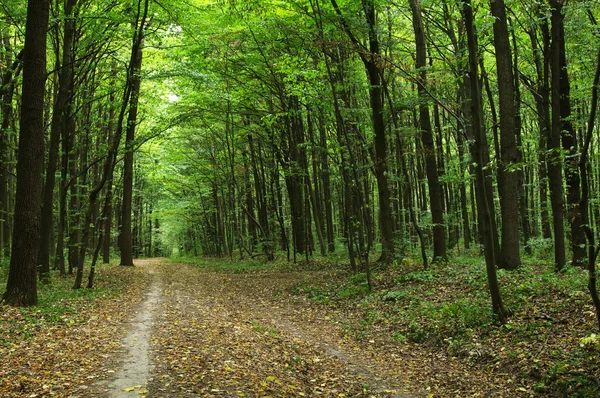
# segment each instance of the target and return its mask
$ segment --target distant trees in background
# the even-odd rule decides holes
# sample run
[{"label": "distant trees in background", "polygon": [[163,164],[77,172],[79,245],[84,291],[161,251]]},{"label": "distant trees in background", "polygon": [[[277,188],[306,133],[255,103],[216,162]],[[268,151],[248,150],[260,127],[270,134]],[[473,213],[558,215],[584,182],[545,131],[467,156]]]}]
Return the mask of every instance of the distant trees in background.
[{"label": "distant trees in background", "polygon": [[[168,5],[142,0],[124,2],[67,0],[50,4],[43,132],[46,138],[43,191],[39,193],[41,236],[35,263],[40,279],[47,280],[53,267],[64,273],[77,272],[75,287],[80,287],[86,254],[108,261],[112,250],[120,252],[122,265],[133,265],[133,257],[178,254],[274,258],[281,252],[291,261],[344,251],[354,271],[369,271],[370,261],[393,262],[417,252],[423,263],[447,260],[451,251],[483,246],[494,311],[501,320],[505,315],[495,273],[498,267],[510,270],[520,266],[522,255],[553,246],[555,269],[588,263],[586,228],[596,231],[599,220],[600,151],[593,93],[599,30],[596,21],[600,8],[595,1],[443,1],[409,0],[405,4],[376,1],[309,0],[272,4],[267,1],[196,3],[176,0]],[[0,169],[0,244],[7,257],[17,236],[17,144],[25,135],[21,121],[28,109],[24,44],[26,6],[11,1],[2,10]]]}]

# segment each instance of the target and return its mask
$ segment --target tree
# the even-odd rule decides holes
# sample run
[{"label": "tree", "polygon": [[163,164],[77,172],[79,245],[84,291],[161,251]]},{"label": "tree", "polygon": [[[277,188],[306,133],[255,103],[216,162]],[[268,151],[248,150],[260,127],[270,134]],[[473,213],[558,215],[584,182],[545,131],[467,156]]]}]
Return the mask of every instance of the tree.
[{"label": "tree", "polygon": [[371,152],[378,189],[379,211],[379,224],[382,246],[382,255],[380,260],[384,262],[391,261],[395,253],[393,220],[388,179],[388,154],[385,123],[383,112],[383,100],[381,79],[383,72],[375,6],[373,0],[365,0],[361,2],[368,30],[368,48],[362,45],[349,28],[348,24],[335,0],[330,1],[340,19],[341,23],[363,62],[369,83],[369,96],[373,128],[375,136],[373,148]]},{"label": "tree", "polygon": [[135,52],[132,58],[132,70],[128,78],[131,85],[131,90],[129,102],[129,110],[126,128],[125,155],[123,170],[123,195],[120,237],[121,247],[121,258],[120,265],[127,266],[133,266],[133,250],[132,221],[133,175],[134,147],[135,132],[137,121],[139,95],[141,80],[140,73],[142,65],[142,50],[149,3],[148,0],[144,0],[143,11],[139,12],[142,5],[142,0],[138,1],[138,11],[136,25],[136,33],[133,48]]},{"label": "tree", "polygon": [[489,160],[487,141],[483,127],[483,116],[481,106],[481,90],[479,85],[478,70],[477,42],[475,32],[473,11],[470,0],[463,2],[462,10],[465,26],[465,32],[467,37],[468,53],[468,77],[465,82],[468,89],[470,121],[470,126],[466,129],[471,132],[468,134],[473,141],[471,145],[472,160],[474,163],[476,196],[479,219],[483,236],[488,284],[490,290],[493,312],[501,323],[505,321],[507,314],[504,308],[497,278],[496,267],[498,257],[496,227],[493,203],[491,199],[491,189],[489,179],[489,175],[486,171]]},{"label": "tree", "polygon": [[44,280],[49,277],[50,269],[50,236],[53,232],[54,226],[54,219],[53,214],[55,177],[59,155],[60,131],[66,129],[67,121],[70,116],[70,103],[73,99],[73,78],[72,51],[75,34],[75,24],[73,18],[73,10],[78,0],[67,0],[64,4],[64,17],[63,48],[61,63],[57,59],[57,66],[60,64],[57,93],[53,108],[46,174],[43,191],[43,200],[41,214],[41,238],[38,259],[38,263],[40,267],[40,279]]},{"label": "tree", "polygon": [[[570,92],[570,85],[565,52],[563,0],[550,0],[551,9],[551,36],[552,42],[551,46],[552,96],[552,135],[553,145],[558,146],[557,140],[559,136],[562,142],[562,148],[566,155],[564,169],[566,186],[567,206],[567,216],[570,223],[571,235],[572,265],[584,265],[586,255],[586,237],[581,226],[583,225],[580,207],[580,178],[577,164],[578,142],[572,119]],[[561,269],[564,265],[557,262],[557,269]]]},{"label": "tree", "polygon": [[37,285],[36,274],[37,258],[40,239],[40,203],[42,187],[42,172],[44,148],[44,98],[46,75],[46,42],[49,13],[49,0],[28,0],[25,40],[23,55],[23,89],[20,122],[19,147],[17,170],[17,185],[14,230],[9,275],[4,299],[8,304],[16,306],[29,306],[37,304]]},{"label": "tree", "polygon": [[425,32],[421,15],[421,5],[420,0],[411,0],[410,3],[412,11],[416,45],[416,67],[418,70],[420,81],[418,88],[420,102],[419,105],[419,118],[421,134],[420,133],[425,153],[425,161],[429,194],[430,209],[432,214],[433,228],[433,239],[434,243],[433,260],[440,259],[446,259],[446,245],[445,226],[443,214],[443,194],[439,179],[435,148],[429,110],[427,103],[429,97],[426,91],[427,80],[426,67],[427,50],[425,39]]},{"label": "tree", "polygon": [[496,67],[498,79],[499,102],[500,108],[500,132],[501,130],[499,177],[498,186],[499,190],[502,220],[502,237],[499,267],[510,270],[517,268],[521,263],[519,250],[520,246],[519,237],[519,201],[518,194],[519,190],[518,177],[516,170],[519,159],[519,153],[516,143],[517,133],[515,99],[515,89],[511,53],[504,0],[490,0],[492,14],[494,18],[494,44],[496,51]]}]

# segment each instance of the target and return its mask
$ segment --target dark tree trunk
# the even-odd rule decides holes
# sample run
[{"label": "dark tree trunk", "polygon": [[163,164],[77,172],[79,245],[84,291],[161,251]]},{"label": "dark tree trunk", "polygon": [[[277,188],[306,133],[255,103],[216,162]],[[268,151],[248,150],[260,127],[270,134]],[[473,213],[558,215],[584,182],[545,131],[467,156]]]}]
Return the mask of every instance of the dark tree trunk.
[{"label": "dark tree trunk", "polygon": [[465,0],[462,11],[468,43],[469,63],[469,69],[467,83],[470,102],[469,101],[471,120],[467,130],[470,137],[473,141],[471,148],[475,171],[476,180],[475,184],[477,205],[482,233],[484,239],[486,266],[488,285],[490,290],[493,312],[502,324],[505,320],[507,315],[503,305],[496,272],[496,260],[499,254],[496,250],[497,244],[497,238],[494,233],[496,229],[493,203],[490,199],[490,183],[488,183],[490,176],[485,173],[484,167],[488,165],[489,159],[486,136],[483,126],[481,103],[481,91],[479,87],[478,70],[477,42],[473,20],[473,11],[470,0]]},{"label": "dark tree trunk", "polygon": [[329,160],[327,150],[327,140],[326,131],[320,119],[319,128],[319,133],[321,156],[321,175],[324,205],[325,209],[325,214],[328,252],[333,253],[335,250],[335,242],[333,220],[333,212],[331,196],[331,187],[329,165]]},{"label": "dark tree trunk", "polygon": [[[10,238],[11,230],[9,222],[9,191],[8,189],[10,177],[9,158],[9,149],[10,145],[8,132],[13,121],[13,99],[15,88],[15,80],[22,70],[22,59],[23,53],[21,52],[11,66],[8,66],[2,78],[2,87],[0,92],[2,101],[2,119],[0,129],[0,257],[6,256],[10,256]],[[12,48],[9,37],[6,34],[2,39],[4,46],[4,50],[7,55],[6,60],[7,65],[11,63],[11,58],[8,54],[12,54]]]},{"label": "dark tree trunk", "polygon": [[561,118],[560,111],[560,73],[557,72],[560,67],[560,41],[553,36],[560,34],[558,27],[560,23],[554,19],[561,19],[560,11],[553,12],[552,27],[552,40],[550,61],[552,72],[551,86],[552,116],[551,130],[547,141],[548,151],[548,169],[551,203],[553,218],[554,235],[555,267],[559,271],[566,265],[564,218],[564,205],[563,182],[561,165],[562,161],[560,154]]},{"label": "dark tree trunk", "polygon": [[547,60],[550,54],[550,36],[547,23],[544,18],[540,26],[542,33],[543,48],[539,50],[537,36],[534,30],[529,32],[531,42],[535,61],[537,79],[533,94],[535,100],[538,124],[540,133],[539,144],[539,164],[538,171],[540,207],[540,217],[543,238],[548,239],[552,237],[548,204],[548,165],[547,142],[549,137],[550,113],[549,64]]},{"label": "dark tree trunk", "polygon": [[20,118],[20,129],[17,168],[17,187],[15,209],[15,220],[10,267],[6,291],[3,297],[7,304],[17,306],[29,306],[37,304],[37,290],[36,269],[37,257],[40,239],[40,202],[42,191],[42,173],[44,153],[44,122],[43,118],[46,74],[46,42],[49,13],[49,0],[28,0],[25,40],[23,55],[23,67],[22,106]]},{"label": "dark tree trunk", "polygon": [[[598,103],[598,87],[600,83],[600,49],[597,55],[596,66],[591,95],[591,106],[583,146],[578,165],[580,171],[582,182],[582,192],[580,205],[582,216],[582,228],[585,232],[588,243],[588,261],[587,265],[588,275],[588,287],[595,309],[599,330],[600,328],[600,299],[597,288],[597,281],[596,260],[600,251],[600,246],[596,247],[595,242],[594,234],[590,226],[589,213],[588,208],[590,196],[588,170],[590,165],[588,157],[590,145],[592,141]],[[596,27],[598,26],[593,16],[590,11],[590,18]]]},{"label": "dark tree trunk", "polygon": [[504,0],[491,0],[490,4],[494,21],[493,29],[494,33],[494,44],[496,52],[496,68],[498,81],[500,120],[500,161],[498,177],[502,180],[498,185],[500,197],[500,203],[502,222],[502,232],[501,253],[499,267],[510,270],[516,269],[521,263],[520,254],[519,227],[519,183],[518,174],[515,170],[519,157],[516,139],[517,135],[516,112],[514,99],[515,91],[510,44],[508,30]]},{"label": "dark tree trunk", "polygon": [[[90,226],[94,222],[93,217],[94,211],[99,194],[106,183],[112,186],[112,180],[116,163],[117,153],[122,137],[124,117],[128,103],[130,108],[128,124],[131,116],[131,104],[133,93],[135,92],[136,82],[141,65],[141,49],[143,37],[144,25],[148,11],[148,0],[146,0],[143,12],[141,9],[141,0],[138,4],[138,10],[136,24],[136,32],[133,39],[132,50],[131,56],[127,71],[127,80],[124,92],[115,135],[110,143],[108,152],[103,164],[102,175],[98,182],[92,187],[89,193],[89,200],[85,214],[82,245],[78,254],[77,272],[73,288],[77,289],[81,288],[85,255],[91,229]],[[92,271],[94,268],[98,253],[100,242],[98,243],[92,263]],[[88,281],[88,286],[93,286],[93,272]],[[138,92],[139,94],[139,80],[137,82]],[[105,211],[109,210],[106,205]]]},{"label": "dark tree trunk", "polygon": [[[517,184],[518,188],[519,208],[519,213],[523,238],[523,243],[525,248],[525,252],[530,255],[532,254],[531,248],[528,244],[531,236],[530,215],[528,207],[528,190],[531,180],[529,179],[530,173],[530,167],[518,167],[516,172],[518,180]],[[524,160],[522,130],[521,104],[522,104],[520,81],[518,76],[519,72],[519,55],[516,36],[514,27],[511,35],[513,51],[513,70],[514,92],[516,147],[519,164],[523,164]]]},{"label": "dark tree trunk", "polygon": [[571,119],[570,86],[565,54],[564,31],[562,8],[563,0],[549,0],[552,7],[551,21],[552,25],[551,29],[552,47],[551,55],[552,77],[552,128],[557,130],[552,134],[555,139],[559,133],[562,140],[562,148],[566,154],[564,169],[567,193],[567,216],[570,222],[571,235],[572,265],[585,265],[586,251],[586,237],[582,228],[583,223],[581,218],[580,201],[580,177],[577,162],[578,145],[577,138]]},{"label": "dark tree trunk", "polygon": [[324,225],[323,214],[321,206],[322,201],[321,198],[319,186],[317,157],[315,152],[317,148],[314,135],[314,127],[311,110],[307,108],[307,120],[308,130],[312,148],[312,165],[313,173],[312,180],[310,175],[307,161],[305,172],[305,184],[309,192],[310,204],[312,208],[313,217],[315,224],[315,228],[317,233],[317,237],[319,241],[320,255],[324,257],[327,255],[327,250],[324,235]]},{"label": "dark tree trunk", "polygon": [[53,213],[55,177],[59,155],[59,142],[61,129],[66,129],[67,118],[71,117],[70,110],[73,97],[73,81],[72,50],[75,33],[75,25],[72,13],[77,0],[66,0],[64,7],[64,24],[62,61],[58,81],[58,92],[54,104],[50,129],[50,139],[46,172],[46,179],[44,184],[41,217],[41,237],[38,258],[40,269],[39,275],[41,280],[49,279],[50,265],[50,237],[54,229],[54,217]]},{"label": "dark tree trunk", "polygon": [[[132,59],[133,62],[130,77],[131,93],[129,101],[129,110],[126,129],[125,152],[123,171],[123,189],[121,225],[120,235],[121,243],[121,255],[120,266],[133,266],[132,208],[133,192],[133,179],[134,147],[135,133],[137,121],[138,103],[141,80],[140,74],[142,65],[142,51],[145,20],[148,8],[148,0],[144,3],[144,12],[140,20],[137,21],[140,27],[137,31],[133,46],[136,52]],[[140,0],[137,7],[141,7],[141,0]],[[142,15],[138,13],[138,18]]]},{"label": "dark tree trunk", "polygon": [[436,158],[436,154],[428,104],[427,106],[428,95],[426,91],[427,80],[426,69],[426,51],[425,33],[423,25],[421,13],[422,13],[420,0],[410,0],[413,18],[413,24],[416,41],[416,67],[419,71],[420,81],[418,85],[419,99],[419,116],[421,135],[421,140],[423,144],[428,187],[429,189],[429,199],[433,225],[433,262],[437,259],[446,259],[445,224],[443,214],[443,194],[439,179]]},{"label": "dark tree trunk", "polygon": [[[461,180],[460,183],[460,207],[463,230],[463,241],[465,249],[469,249],[471,241],[471,230],[469,222],[467,192],[466,187],[469,181],[465,181],[465,165],[464,167],[465,153],[464,147],[465,145],[462,131],[458,131],[457,137],[458,135],[457,143],[459,159],[459,168]],[[473,214],[473,218],[475,218],[475,214]]]},{"label": "dark tree trunk", "polygon": [[112,223],[112,217],[113,209],[112,205],[113,199],[113,192],[112,183],[107,187],[106,200],[107,202],[106,207],[107,207],[105,219],[103,221],[103,236],[102,251],[103,263],[106,264],[110,263],[110,255]]},{"label": "dark tree trunk", "polygon": [[[388,181],[387,148],[381,81],[380,47],[378,37],[375,9],[373,0],[362,0],[363,7],[369,31],[369,46],[368,51],[359,50],[359,54],[364,65],[369,83],[369,93],[373,130],[375,135],[373,156],[374,170],[378,188],[379,220],[380,237],[382,245],[382,253],[380,261],[385,262],[392,261],[395,254],[393,220],[389,185]],[[347,26],[346,22],[342,19],[345,30],[357,49],[362,47]],[[330,0],[340,18],[341,12],[335,0]]]}]

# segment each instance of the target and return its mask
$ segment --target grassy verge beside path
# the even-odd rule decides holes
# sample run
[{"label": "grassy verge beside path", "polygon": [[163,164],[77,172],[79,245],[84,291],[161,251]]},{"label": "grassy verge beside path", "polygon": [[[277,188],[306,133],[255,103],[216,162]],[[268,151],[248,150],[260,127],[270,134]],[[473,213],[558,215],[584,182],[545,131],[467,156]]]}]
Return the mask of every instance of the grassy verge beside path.
[{"label": "grassy verge beside path", "polygon": [[[563,274],[555,274],[550,266],[529,261],[519,270],[512,272],[499,271],[500,283],[506,306],[512,313],[506,325],[498,326],[491,311],[483,260],[475,256],[461,256],[426,270],[408,261],[375,271],[373,292],[368,290],[365,274],[352,274],[343,266],[322,261],[292,265],[277,262],[270,265],[259,261],[236,262],[186,259],[204,269],[224,273],[264,273],[296,271],[304,274],[303,279],[284,292],[309,299],[315,305],[336,318],[340,332],[357,342],[382,341],[401,347],[412,347],[415,353],[420,350],[437,351],[464,364],[465,368],[493,375],[491,385],[479,387],[480,391],[505,396],[541,396],[590,397],[600,395],[600,343],[592,305],[586,287],[587,275],[583,269],[570,268]],[[438,384],[437,393],[450,396],[457,383],[448,380]]]}]

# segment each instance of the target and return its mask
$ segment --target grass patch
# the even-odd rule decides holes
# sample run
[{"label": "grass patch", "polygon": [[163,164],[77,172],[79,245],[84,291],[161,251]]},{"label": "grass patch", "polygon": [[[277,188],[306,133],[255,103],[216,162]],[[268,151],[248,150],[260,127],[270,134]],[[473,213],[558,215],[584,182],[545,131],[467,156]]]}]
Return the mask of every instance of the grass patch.
[{"label": "grass patch", "polygon": [[293,265],[283,260],[277,260],[270,262],[259,259],[248,259],[244,260],[220,258],[194,257],[177,257],[166,260],[171,263],[177,263],[190,264],[200,268],[216,272],[241,274],[240,273],[268,272],[288,270],[288,271],[304,269],[302,264]]},{"label": "grass patch", "polygon": [[[61,276],[56,272],[52,272],[49,283],[38,283],[38,305],[34,307],[15,308],[0,304],[0,345],[8,347],[21,341],[30,339],[48,328],[66,327],[87,322],[94,307],[123,296],[131,284],[136,282],[132,275],[128,276],[123,275],[123,270],[114,265],[100,267],[97,272],[94,289],[73,289],[73,276],[69,275]],[[0,274],[0,284],[3,292],[7,281],[7,267],[2,266]]]},{"label": "grass patch", "polygon": [[[490,367],[490,371],[501,369],[523,385],[534,395],[561,394],[565,396],[597,396],[600,392],[596,382],[600,377],[600,345],[591,334],[598,331],[587,289],[587,275],[584,269],[570,267],[560,274],[555,273],[549,263],[542,263],[534,257],[526,257],[522,267],[512,272],[497,270],[505,306],[511,313],[507,323],[501,326],[496,321],[491,310],[484,259],[470,252],[455,256],[448,263],[434,264],[424,271],[420,265],[406,261],[374,270],[374,291],[367,291],[365,274],[333,273],[307,278],[291,292],[304,295],[316,302],[341,308],[340,314],[359,314],[341,321],[346,334],[359,340],[375,337],[402,344],[425,344],[459,358],[473,366]],[[581,339],[586,337],[586,343],[580,346]]]}]

